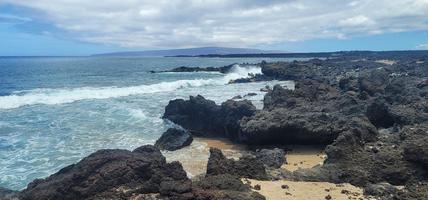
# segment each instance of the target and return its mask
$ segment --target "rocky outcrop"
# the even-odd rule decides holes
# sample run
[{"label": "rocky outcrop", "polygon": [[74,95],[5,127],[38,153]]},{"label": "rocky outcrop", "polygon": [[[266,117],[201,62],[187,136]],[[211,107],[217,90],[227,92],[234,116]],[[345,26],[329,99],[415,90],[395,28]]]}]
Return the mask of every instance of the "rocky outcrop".
[{"label": "rocky outcrop", "polygon": [[173,128],[169,128],[165,133],[163,133],[161,137],[156,141],[155,146],[161,150],[165,150],[172,151],[182,148],[191,144],[193,140],[193,139],[192,135],[187,131],[182,129]]},{"label": "rocky outcrop", "polygon": [[238,125],[240,120],[244,117],[253,115],[256,109],[249,100],[245,100],[239,101],[229,100],[220,105],[216,105],[214,101],[208,100],[199,95],[195,97],[191,96],[189,100],[178,99],[170,101],[165,109],[164,118],[168,119],[188,130],[194,135],[201,136],[216,136],[227,137],[233,140],[236,140],[239,127]]},{"label": "rocky outcrop", "polygon": [[0,199],[5,200],[16,200],[20,199],[18,197],[19,192],[0,187]]},{"label": "rocky outcrop", "polygon": [[226,158],[219,149],[214,148],[210,148],[210,155],[207,166],[207,176],[210,176],[223,174],[227,174],[243,178],[267,179],[267,175],[266,170],[263,163],[258,159],[254,156],[242,156],[239,160],[235,161],[236,160]]},{"label": "rocky outcrop", "polygon": [[255,192],[251,192],[250,186],[243,184],[239,177],[228,174],[222,174],[209,176],[201,180],[194,183],[194,189],[195,199],[200,199],[221,200],[226,199],[249,200],[263,200],[266,198],[261,195]]},{"label": "rocky outcrop", "polygon": [[244,143],[255,145],[272,144],[330,144],[344,128],[337,117],[320,112],[316,113],[304,113],[296,111],[292,111],[283,108],[270,111],[263,111],[257,112],[254,116],[242,119],[240,124],[241,130],[239,134],[239,140]]},{"label": "rocky outcrop", "polygon": [[372,123],[376,126],[378,127],[387,128],[392,127],[395,123],[393,118],[391,115],[389,107],[385,102],[380,99],[378,99],[373,102],[367,107],[366,115],[370,121]]},{"label": "rocky outcrop", "polygon": [[273,149],[262,149],[256,152],[256,158],[261,162],[267,167],[272,168],[280,168],[285,162],[285,152],[283,149],[275,148]]},{"label": "rocky outcrop", "polygon": [[83,159],[79,162],[62,169],[56,173],[45,179],[38,179],[29,184],[27,188],[21,192],[21,198],[25,200],[51,199],[127,199],[140,194],[158,193],[162,196],[169,196],[171,197],[183,195],[191,191],[191,182],[187,178],[186,173],[179,162],[167,163],[159,150],[152,146],[144,146],[134,150],[133,152],[125,150],[100,150]]},{"label": "rocky outcrop", "polygon": [[215,136],[220,135],[224,133],[224,129],[219,125],[221,119],[218,118],[221,108],[220,106],[216,105],[214,101],[208,100],[203,97],[199,95],[197,96],[190,96],[189,100],[180,99],[172,100],[169,103],[166,107],[163,117],[183,127],[196,136]]},{"label": "rocky outcrop", "polygon": [[223,127],[225,137],[229,138],[234,141],[239,141],[238,133],[240,128],[239,124],[240,120],[244,117],[253,116],[256,111],[255,106],[249,100],[245,100],[237,101],[229,100],[221,104],[221,107],[219,115],[220,122],[219,126]]}]

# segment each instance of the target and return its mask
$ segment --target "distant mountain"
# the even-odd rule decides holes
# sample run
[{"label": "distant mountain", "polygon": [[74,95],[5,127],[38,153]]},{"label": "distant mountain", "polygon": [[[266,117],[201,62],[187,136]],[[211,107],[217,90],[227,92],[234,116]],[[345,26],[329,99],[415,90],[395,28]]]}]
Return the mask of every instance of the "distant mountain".
[{"label": "distant mountain", "polygon": [[245,48],[236,48],[214,47],[203,47],[199,48],[176,49],[162,50],[158,50],[140,51],[118,52],[109,53],[101,54],[96,54],[92,56],[192,56],[205,55],[214,54],[218,55],[235,54],[253,54],[276,53],[285,53],[280,51],[266,50],[255,49]]}]

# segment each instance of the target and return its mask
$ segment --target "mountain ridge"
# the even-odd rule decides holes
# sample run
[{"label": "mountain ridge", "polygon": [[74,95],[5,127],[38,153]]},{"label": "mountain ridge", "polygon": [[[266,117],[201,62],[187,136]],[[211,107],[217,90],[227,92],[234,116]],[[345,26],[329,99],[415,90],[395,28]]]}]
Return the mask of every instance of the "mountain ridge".
[{"label": "mountain ridge", "polygon": [[250,48],[242,48],[220,47],[200,47],[196,48],[189,48],[173,49],[157,50],[135,51],[112,52],[110,53],[94,54],[90,56],[193,56],[204,55],[215,54],[219,55],[236,54],[250,54],[273,53],[284,53],[283,51],[271,50],[265,50]]}]

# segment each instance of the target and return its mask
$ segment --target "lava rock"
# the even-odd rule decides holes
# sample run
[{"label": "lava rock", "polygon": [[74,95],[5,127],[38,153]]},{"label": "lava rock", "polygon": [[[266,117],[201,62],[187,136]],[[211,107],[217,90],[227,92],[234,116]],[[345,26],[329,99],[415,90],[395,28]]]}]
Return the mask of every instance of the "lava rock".
[{"label": "lava rock", "polygon": [[394,124],[394,120],[390,113],[389,108],[383,100],[377,99],[367,107],[366,115],[370,121],[372,123],[377,127],[388,128],[393,126]]},{"label": "lava rock", "polygon": [[[116,199],[129,198],[136,193],[140,194],[157,193],[161,192],[167,196],[173,196],[180,193],[190,192],[191,188],[182,186],[189,186],[189,181],[186,174],[179,162],[168,163],[158,150],[152,146],[144,146],[132,152],[125,150],[100,150],[83,159],[79,162],[62,169],[56,173],[45,179],[37,179],[31,183],[20,194],[22,199],[40,200],[45,199]],[[164,189],[165,184],[176,186],[176,189],[168,190]]]},{"label": "lava rock", "polygon": [[276,148],[274,149],[261,149],[260,151],[256,152],[256,156],[266,167],[275,168],[280,168],[285,162],[285,151],[282,149]]},{"label": "lava rock", "polygon": [[221,106],[215,104],[215,102],[210,100],[205,99],[202,95],[198,95],[196,96],[190,96],[189,100],[179,99],[173,100],[166,106],[164,116],[162,117],[170,120],[186,129],[194,135],[199,136],[218,136],[224,132],[221,126],[219,126],[220,122],[218,121],[220,120],[218,116],[220,112]]},{"label": "lava rock", "polygon": [[0,187],[0,199],[5,200],[18,200],[19,198],[18,199],[19,195],[18,197],[19,192]]},{"label": "lava rock", "polygon": [[155,146],[161,150],[166,150],[173,151],[179,149],[180,149],[191,144],[193,140],[192,136],[188,131],[180,129],[174,128],[170,128],[164,133],[163,133],[161,137],[156,141]]},{"label": "lava rock", "polygon": [[210,155],[207,166],[207,176],[210,176],[223,174],[227,174],[245,178],[263,179],[266,180],[267,176],[266,170],[263,163],[255,157],[249,156],[245,156],[241,157],[238,161],[231,159],[227,159],[219,149],[214,148],[210,148]]},{"label": "lava rock", "polygon": [[217,106],[214,101],[210,101],[199,95],[195,97],[191,96],[189,100],[178,99],[176,100],[170,101],[165,110],[164,118],[168,119],[186,129],[194,135],[201,136],[206,136],[227,137],[233,140],[237,140],[239,127],[239,121],[244,117],[253,115],[256,110],[255,106],[248,100],[237,101],[229,100]]}]

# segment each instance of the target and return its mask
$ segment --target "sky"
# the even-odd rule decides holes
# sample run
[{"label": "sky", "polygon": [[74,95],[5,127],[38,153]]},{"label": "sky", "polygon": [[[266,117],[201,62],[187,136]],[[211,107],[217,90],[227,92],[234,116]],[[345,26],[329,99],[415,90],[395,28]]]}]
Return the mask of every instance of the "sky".
[{"label": "sky", "polygon": [[76,56],[119,51],[128,51],[212,46],[257,48],[269,50],[279,50],[291,52],[313,52],[351,50],[419,50],[428,49],[428,0],[288,0],[124,0],[11,0],[0,0],[0,56]]}]

